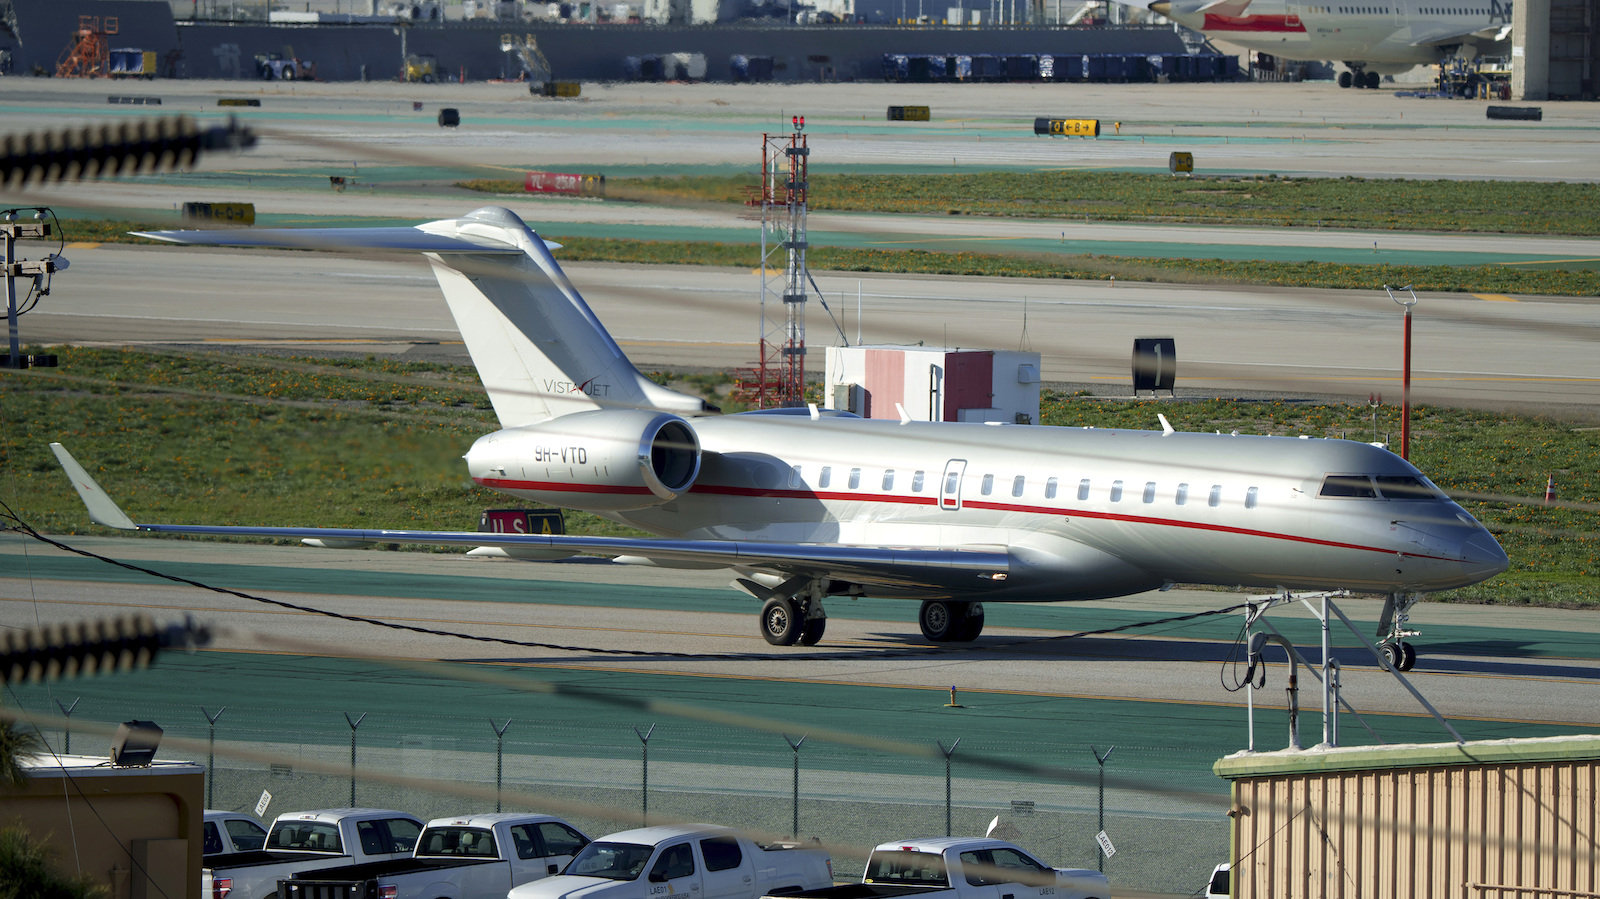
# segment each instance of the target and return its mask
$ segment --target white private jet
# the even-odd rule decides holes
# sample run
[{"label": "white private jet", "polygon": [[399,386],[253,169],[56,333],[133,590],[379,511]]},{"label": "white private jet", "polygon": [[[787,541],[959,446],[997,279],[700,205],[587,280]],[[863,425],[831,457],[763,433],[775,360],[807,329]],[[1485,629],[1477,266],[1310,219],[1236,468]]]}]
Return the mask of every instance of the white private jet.
[{"label": "white private jet", "polygon": [[58,444],[52,445],[96,522],[112,527],[167,533],[293,538],[326,548],[402,542],[496,547],[511,557],[546,560],[588,553],[656,567],[733,568],[737,586],[762,602],[759,631],[771,645],[816,644],[825,633],[825,597],[870,595],[921,600],[920,631],[931,641],[971,641],[983,629],[983,602],[1039,602],[1116,597],[1182,583],[1290,589],[1351,589],[1391,595],[1380,634],[1394,664],[1408,669],[1416,658],[1401,629],[1410,607],[1423,593],[1474,584],[1505,570],[1508,558],[1491,534],[1408,463],[1381,447],[1343,440],[1188,433],[1148,431],[868,419],[810,408],[711,415],[700,400],[657,385],[636,371],[564,274],[544,241],[508,209],[491,207],[410,228],[150,232],[146,236],[182,244],[400,249],[426,254],[503,428],[478,439],[464,458],[478,484],[530,501],[587,510],[661,536],[653,539],[390,530],[135,524]]},{"label": "white private jet", "polygon": [[1219,40],[1288,59],[1342,61],[1351,71],[1340,73],[1339,86],[1377,88],[1380,74],[1397,74],[1420,64],[1437,64],[1446,56],[1460,55],[1463,47],[1474,48],[1506,40],[1510,35],[1512,6],[1510,0],[1436,0],[1380,0],[1328,0],[1332,5],[1309,4],[1293,0],[1157,0],[1147,6],[1153,12]]}]

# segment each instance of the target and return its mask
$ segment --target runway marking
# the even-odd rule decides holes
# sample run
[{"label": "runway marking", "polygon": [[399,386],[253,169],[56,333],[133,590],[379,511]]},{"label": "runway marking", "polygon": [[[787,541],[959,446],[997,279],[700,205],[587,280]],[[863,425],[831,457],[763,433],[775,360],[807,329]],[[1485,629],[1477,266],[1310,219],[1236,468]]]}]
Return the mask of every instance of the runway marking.
[{"label": "runway marking", "polygon": [[66,248],[71,249],[91,249],[98,248],[103,245],[99,242],[70,242],[66,244]]},{"label": "runway marking", "polygon": [[1520,302],[1511,296],[1492,294],[1473,294],[1473,296],[1481,300],[1503,302]]}]

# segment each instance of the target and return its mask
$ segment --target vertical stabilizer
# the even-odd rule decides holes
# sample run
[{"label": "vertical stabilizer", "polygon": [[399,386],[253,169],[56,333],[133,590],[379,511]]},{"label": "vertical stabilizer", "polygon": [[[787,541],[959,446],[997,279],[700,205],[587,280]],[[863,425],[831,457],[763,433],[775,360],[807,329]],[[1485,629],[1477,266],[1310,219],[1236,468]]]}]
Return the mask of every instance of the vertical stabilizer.
[{"label": "vertical stabilizer", "polygon": [[703,401],[659,386],[637,371],[565,276],[544,243],[518,216],[504,208],[484,207],[460,219],[432,222],[417,227],[430,234],[510,243],[523,251],[522,255],[455,253],[427,253],[437,279],[503,428],[521,426],[572,413],[612,406],[658,409],[683,413],[705,411]]}]

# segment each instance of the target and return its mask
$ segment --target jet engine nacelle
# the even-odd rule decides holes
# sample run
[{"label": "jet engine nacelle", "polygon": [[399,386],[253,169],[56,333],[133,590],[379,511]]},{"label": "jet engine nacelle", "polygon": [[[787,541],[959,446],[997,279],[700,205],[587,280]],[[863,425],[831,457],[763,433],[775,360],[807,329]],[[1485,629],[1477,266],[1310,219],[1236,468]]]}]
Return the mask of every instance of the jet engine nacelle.
[{"label": "jet engine nacelle", "polygon": [[542,423],[498,431],[478,439],[465,457],[472,478],[483,486],[553,505],[592,511],[623,511],[662,505],[689,490],[700,470],[700,444],[689,422],[674,414],[644,410],[603,409],[565,415]]}]

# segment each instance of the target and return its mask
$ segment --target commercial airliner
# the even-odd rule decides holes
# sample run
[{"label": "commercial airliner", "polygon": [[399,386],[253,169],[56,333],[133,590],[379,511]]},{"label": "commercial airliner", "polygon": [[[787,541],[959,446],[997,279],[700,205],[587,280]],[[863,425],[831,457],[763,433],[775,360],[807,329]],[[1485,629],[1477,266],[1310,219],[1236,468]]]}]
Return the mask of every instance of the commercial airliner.
[{"label": "commercial airliner", "polygon": [[1378,88],[1380,75],[1401,73],[1419,64],[1434,64],[1451,55],[1473,56],[1477,48],[1506,40],[1510,34],[1512,6],[1510,0],[1431,0],[1329,0],[1330,5],[1303,3],[1298,0],[1158,0],[1147,5],[1151,11],[1214,38],[1287,59],[1342,61],[1351,71],[1339,74],[1340,87]]},{"label": "commercial airliner", "polygon": [[429,261],[503,428],[478,439],[463,458],[474,482],[525,500],[594,512],[659,536],[652,538],[133,523],[58,443],[52,445],[96,522],[112,527],[167,533],[293,538],[336,548],[399,542],[495,547],[514,558],[553,559],[588,553],[635,564],[734,570],[737,586],[760,602],[759,631],[773,645],[814,645],[824,636],[828,596],[873,596],[920,600],[920,631],[930,641],[971,641],[984,627],[983,603],[1083,600],[1122,596],[1183,583],[1287,589],[1349,589],[1390,595],[1383,642],[1391,661],[1404,671],[1416,660],[1403,629],[1409,607],[1424,593],[1475,584],[1506,569],[1507,555],[1485,529],[1406,461],[1378,446],[1344,440],[1189,433],[1149,431],[869,419],[806,407],[718,415],[700,400],[654,384],[635,369],[557,264],[550,246],[508,209],[484,207],[462,217],[405,228],[148,232],[148,237],[184,244],[385,249],[421,252]]}]

